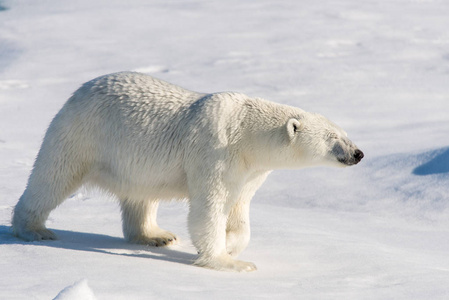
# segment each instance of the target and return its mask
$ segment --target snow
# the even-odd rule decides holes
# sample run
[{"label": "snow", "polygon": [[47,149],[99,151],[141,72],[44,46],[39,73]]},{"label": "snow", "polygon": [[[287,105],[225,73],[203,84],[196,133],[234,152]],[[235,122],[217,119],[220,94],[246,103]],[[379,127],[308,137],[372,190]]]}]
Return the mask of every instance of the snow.
[{"label": "snow", "polygon": [[96,298],[92,291],[89,287],[86,279],[84,279],[62,290],[54,299],[55,300],[96,300]]},{"label": "snow", "polygon": [[[106,1],[5,0],[0,5],[0,299],[67,299],[70,291],[75,298],[122,299],[400,299],[449,299],[449,50],[449,4],[445,0],[339,1],[260,0],[256,1],[156,0]],[[218,272],[191,266],[196,254],[186,230],[187,204],[173,203],[162,205],[159,215],[159,225],[180,235],[181,244],[165,249],[128,244],[122,238],[119,208],[108,196],[93,192],[79,191],[51,214],[47,224],[60,238],[56,241],[26,243],[12,236],[10,225],[11,211],[23,191],[46,128],[70,94],[84,82],[100,75],[121,70],[138,70],[193,90],[208,92],[232,90],[321,113],[342,126],[366,155],[359,165],[344,169],[317,168],[274,172],[254,197],[251,210],[252,240],[240,258],[256,263],[258,271],[246,274]]]}]

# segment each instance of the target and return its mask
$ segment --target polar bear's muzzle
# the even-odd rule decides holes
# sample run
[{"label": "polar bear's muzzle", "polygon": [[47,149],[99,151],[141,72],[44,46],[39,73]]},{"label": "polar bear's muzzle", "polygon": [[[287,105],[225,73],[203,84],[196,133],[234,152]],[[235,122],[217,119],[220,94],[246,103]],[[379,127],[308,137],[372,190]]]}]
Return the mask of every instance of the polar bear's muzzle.
[{"label": "polar bear's muzzle", "polygon": [[[337,143],[335,143],[332,149],[332,152],[339,162],[345,165],[349,166],[357,164],[363,159],[364,155],[364,154],[361,150],[357,148],[352,145],[354,147],[347,147],[349,146],[345,144],[343,147],[338,141]],[[355,147],[355,150],[351,150],[354,149]]]},{"label": "polar bear's muzzle", "polygon": [[337,160],[341,163],[349,166],[357,164],[361,161],[364,156],[364,154],[361,150],[357,149],[356,149],[352,155],[348,157],[337,157]]}]

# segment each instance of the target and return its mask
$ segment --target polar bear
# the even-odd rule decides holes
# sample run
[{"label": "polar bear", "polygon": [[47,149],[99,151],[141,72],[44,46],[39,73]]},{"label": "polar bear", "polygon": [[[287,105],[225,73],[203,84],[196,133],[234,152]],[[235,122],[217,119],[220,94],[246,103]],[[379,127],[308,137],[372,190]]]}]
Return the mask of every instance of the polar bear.
[{"label": "polar bear", "polygon": [[233,271],[252,271],[257,268],[253,263],[236,260],[236,256],[246,248],[250,238],[249,210],[251,198],[272,170],[283,168],[300,168],[319,165],[348,166],[356,164],[363,158],[363,154],[348,138],[343,130],[322,116],[296,108],[229,92],[205,94],[190,91],[140,73],[120,72],[97,78],[82,85],[65,104],[50,124],[37,157],[25,190],[14,210],[12,224],[15,235],[27,241],[56,239],[56,235],[44,226],[51,211],[82,185],[94,185],[115,195],[120,202],[124,236],[129,242],[158,246],[172,245],[178,241],[176,235],[159,227],[156,218],[159,200],[187,199],[190,205],[188,224],[190,236],[200,255],[194,264],[214,269]]}]

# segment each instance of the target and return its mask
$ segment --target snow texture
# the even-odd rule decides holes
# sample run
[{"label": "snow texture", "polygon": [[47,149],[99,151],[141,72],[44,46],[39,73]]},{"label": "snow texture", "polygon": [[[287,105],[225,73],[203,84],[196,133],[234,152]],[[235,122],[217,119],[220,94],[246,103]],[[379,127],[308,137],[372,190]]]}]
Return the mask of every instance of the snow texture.
[{"label": "snow texture", "polygon": [[[66,287],[83,278],[88,279],[72,287],[74,292],[84,296],[95,294],[100,299],[449,299],[449,22],[449,3],[441,0],[358,1],[354,0],[218,1],[195,0],[179,1],[151,0],[107,1],[3,0],[0,6],[0,299],[51,299]],[[51,214],[46,225],[60,237],[57,241],[27,243],[13,237],[10,226],[11,211],[23,191],[45,131],[53,117],[73,91],[83,83],[97,76],[122,70],[137,70],[190,89],[203,92],[235,91],[323,114],[341,126],[366,155],[358,166],[344,169],[317,168],[274,172],[256,194],[251,205],[252,241],[239,258],[257,263],[258,271],[248,274],[218,272],[192,266],[196,253],[186,230],[187,204],[175,203],[162,205],[158,218],[160,226],[177,234],[181,240],[179,245],[167,248],[153,248],[126,243],[122,237],[119,207],[111,198],[98,192],[79,190]]]},{"label": "snow texture", "polygon": [[86,279],[83,279],[76,283],[63,289],[54,299],[55,300],[95,300],[97,299],[92,291],[89,287]]}]

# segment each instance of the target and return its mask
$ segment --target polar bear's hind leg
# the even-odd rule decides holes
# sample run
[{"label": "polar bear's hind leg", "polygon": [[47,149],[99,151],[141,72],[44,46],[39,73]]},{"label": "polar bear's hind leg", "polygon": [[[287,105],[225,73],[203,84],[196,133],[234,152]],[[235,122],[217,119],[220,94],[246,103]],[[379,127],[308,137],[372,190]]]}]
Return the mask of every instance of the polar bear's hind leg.
[{"label": "polar bear's hind leg", "polygon": [[157,211],[159,204],[159,200],[148,200],[140,201],[125,199],[120,201],[122,216],[122,226],[125,239],[132,243],[149,245],[158,247],[172,245],[177,243],[178,239],[176,235],[159,227],[156,221]]},{"label": "polar bear's hind leg", "polygon": [[67,197],[81,186],[88,167],[82,160],[77,158],[69,152],[64,153],[48,149],[45,142],[39,154],[25,190],[14,209],[12,224],[14,234],[19,237],[27,241],[42,240],[52,240],[57,239],[56,235],[45,227],[45,223],[51,211],[63,202]]}]

